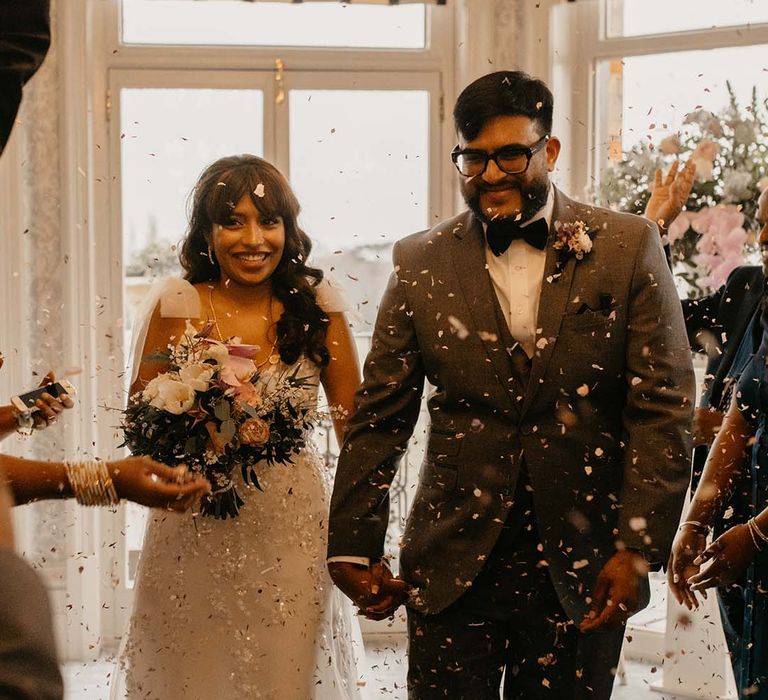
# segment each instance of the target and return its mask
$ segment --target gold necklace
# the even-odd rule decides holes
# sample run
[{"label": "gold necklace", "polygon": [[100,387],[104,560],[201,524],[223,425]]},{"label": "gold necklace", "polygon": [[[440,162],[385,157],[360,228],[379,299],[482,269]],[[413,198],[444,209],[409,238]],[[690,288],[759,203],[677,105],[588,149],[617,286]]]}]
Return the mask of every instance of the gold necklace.
[{"label": "gold necklace", "polygon": [[[223,335],[220,329],[213,301],[213,294],[214,288],[212,285],[209,289],[209,303],[211,310],[213,319],[213,325],[217,332],[221,342],[225,342]],[[260,363],[256,364],[256,368],[259,369],[268,363],[274,365],[278,363],[280,359],[279,355],[273,354],[277,344],[277,338],[275,338],[270,348],[268,356]],[[272,327],[272,298],[270,292],[269,307],[269,327]]]}]

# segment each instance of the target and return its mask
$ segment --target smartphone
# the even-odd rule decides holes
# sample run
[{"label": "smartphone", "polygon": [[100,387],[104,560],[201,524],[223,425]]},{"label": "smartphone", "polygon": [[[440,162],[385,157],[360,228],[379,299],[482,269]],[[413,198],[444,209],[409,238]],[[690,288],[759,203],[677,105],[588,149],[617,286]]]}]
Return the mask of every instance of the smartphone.
[{"label": "smartphone", "polygon": [[35,405],[37,400],[41,397],[43,393],[47,393],[56,398],[64,394],[73,397],[76,393],[74,386],[66,380],[61,379],[55,382],[16,396],[11,397],[11,404],[21,413],[32,413],[40,409]]}]

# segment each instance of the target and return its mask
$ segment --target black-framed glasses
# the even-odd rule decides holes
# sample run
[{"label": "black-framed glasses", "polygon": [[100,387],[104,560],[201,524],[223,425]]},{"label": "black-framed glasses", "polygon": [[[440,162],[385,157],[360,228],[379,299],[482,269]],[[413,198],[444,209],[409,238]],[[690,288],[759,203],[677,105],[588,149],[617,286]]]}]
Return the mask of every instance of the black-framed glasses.
[{"label": "black-framed glasses", "polygon": [[526,171],[532,157],[544,147],[550,138],[549,134],[543,136],[534,144],[530,147],[514,146],[504,146],[490,153],[477,149],[462,149],[457,145],[451,153],[451,158],[459,173],[465,177],[474,177],[482,175],[485,171],[489,161],[493,160],[499,169],[506,174],[520,174]]}]

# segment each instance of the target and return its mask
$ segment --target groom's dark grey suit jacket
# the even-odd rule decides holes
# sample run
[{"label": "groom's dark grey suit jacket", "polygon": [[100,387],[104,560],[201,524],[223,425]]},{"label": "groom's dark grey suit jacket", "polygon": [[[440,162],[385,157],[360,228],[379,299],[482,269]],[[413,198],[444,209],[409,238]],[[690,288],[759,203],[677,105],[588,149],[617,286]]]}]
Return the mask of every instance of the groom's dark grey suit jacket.
[{"label": "groom's dark grey suit jacket", "polygon": [[[382,300],[360,390],[340,456],[332,500],[329,530],[329,556],[381,557],[388,519],[390,485],[417,419],[425,377],[435,388],[427,401],[431,420],[426,455],[401,545],[401,575],[420,590],[412,605],[423,612],[436,613],[455,601],[472,582],[491,551],[511,508],[522,464],[533,488],[534,516],[551,576],[565,611],[576,621],[585,613],[598,571],[619,546],[637,548],[653,562],[665,562],[679,519],[689,478],[689,433],[694,401],[694,377],[681,308],[655,225],[644,219],[578,203],[556,192],[529,382],[521,400],[515,390],[508,353],[499,330],[494,289],[486,268],[483,227],[469,211],[394,245],[394,271]],[[596,232],[592,250],[580,260],[570,258],[559,275],[553,245],[556,223],[580,221]]]}]

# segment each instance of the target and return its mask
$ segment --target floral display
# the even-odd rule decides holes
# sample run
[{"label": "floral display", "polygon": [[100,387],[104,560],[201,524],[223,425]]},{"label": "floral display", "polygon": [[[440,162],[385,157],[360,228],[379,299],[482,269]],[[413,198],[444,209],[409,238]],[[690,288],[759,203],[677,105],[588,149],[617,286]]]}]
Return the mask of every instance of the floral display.
[{"label": "floral display", "polygon": [[704,296],[721,286],[734,268],[748,261],[755,251],[756,205],[759,193],[768,186],[768,100],[759,101],[756,89],[749,105],[742,110],[729,83],[730,104],[717,115],[701,108],[689,113],[680,132],[667,136],[656,145],[643,142],[624,155],[623,160],[610,166],[603,175],[597,196],[601,204],[642,215],[649,196],[649,188],[657,168],[668,169],[675,159],[693,159],[696,167],[696,178],[683,215],[671,225],[668,234],[676,273],[689,287],[688,292],[691,297]]},{"label": "floral display", "polygon": [[210,327],[198,332],[188,321],[186,331],[176,346],[169,346],[169,369],[159,374],[131,398],[123,419],[124,444],[136,455],[148,455],[168,465],[182,464],[206,476],[214,488],[201,505],[201,514],[223,519],[236,516],[244,502],[237,491],[235,477],[239,468],[243,483],[260,488],[255,465],[263,461],[268,465],[292,463],[292,457],[305,446],[306,433],[315,418],[314,406],[304,405],[306,393],[302,391],[311,381],[299,376],[299,367],[287,368],[266,378],[259,371],[253,359],[258,350],[256,346],[242,344],[237,337],[223,342],[206,337]]}]

